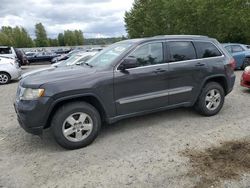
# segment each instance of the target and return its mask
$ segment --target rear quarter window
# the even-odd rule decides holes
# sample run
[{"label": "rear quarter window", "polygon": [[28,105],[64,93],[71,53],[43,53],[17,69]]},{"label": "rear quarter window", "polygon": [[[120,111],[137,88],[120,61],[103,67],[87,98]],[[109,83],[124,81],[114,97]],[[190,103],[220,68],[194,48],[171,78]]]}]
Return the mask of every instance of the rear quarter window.
[{"label": "rear quarter window", "polygon": [[222,56],[222,54],[214,44],[209,42],[194,42],[197,52],[197,54],[198,58],[202,58],[217,57]]}]

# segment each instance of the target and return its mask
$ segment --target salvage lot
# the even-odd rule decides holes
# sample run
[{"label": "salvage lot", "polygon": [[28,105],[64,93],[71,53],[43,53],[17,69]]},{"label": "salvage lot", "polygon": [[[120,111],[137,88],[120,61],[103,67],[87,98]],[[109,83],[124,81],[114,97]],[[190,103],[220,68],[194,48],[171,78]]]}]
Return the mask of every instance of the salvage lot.
[{"label": "salvage lot", "polygon": [[[244,157],[250,155],[248,148],[240,149],[245,145],[250,146],[250,91],[239,86],[239,82],[242,71],[236,71],[237,78],[234,90],[226,99],[224,107],[218,115],[213,117],[202,117],[190,109],[180,109],[167,111],[121,121],[115,124],[104,126],[99,136],[93,144],[85,148],[73,151],[67,151],[58,146],[53,139],[49,130],[45,132],[42,139],[27,133],[18,126],[13,106],[17,82],[12,83],[8,85],[0,86],[0,126],[0,187],[127,187],[196,187],[209,186],[246,187],[250,185],[250,166]],[[234,155],[223,164],[224,155],[234,152],[241,153],[235,157],[241,161],[235,161]],[[35,66],[25,67],[24,72],[45,66],[39,65]],[[220,174],[213,175],[214,170],[220,169]],[[249,168],[243,168],[242,163],[249,165]],[[213,156],[214,152],[219,157]],[[232,141],[229,145],[226,141]]]}]

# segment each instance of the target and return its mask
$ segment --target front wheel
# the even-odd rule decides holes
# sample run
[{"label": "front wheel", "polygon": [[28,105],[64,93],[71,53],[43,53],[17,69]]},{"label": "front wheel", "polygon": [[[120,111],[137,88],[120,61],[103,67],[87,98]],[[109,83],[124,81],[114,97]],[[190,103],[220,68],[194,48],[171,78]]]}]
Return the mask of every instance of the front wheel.
[{"label": "front wheel", "polygon": [[223,106],[225,97],[225,94],[224,90],[220,84],[215,82],[211,82],[207,84],[206,85],[203,89],[195,105],[195,109],[201,114],[207,116],[211,116],[215,115],[220,111]]},{"label": "front wheel", "polygon": [[97,110],[91,105],[87,103],[83,102],[73,102],[75,103],[70,103],[63,106],[56,112],[52,120],[52,129],[55,139],[59,145],[67,149],[76,149],[84,147],[92,143],[98,135],[101,125],[101,121],[100,116]]}]

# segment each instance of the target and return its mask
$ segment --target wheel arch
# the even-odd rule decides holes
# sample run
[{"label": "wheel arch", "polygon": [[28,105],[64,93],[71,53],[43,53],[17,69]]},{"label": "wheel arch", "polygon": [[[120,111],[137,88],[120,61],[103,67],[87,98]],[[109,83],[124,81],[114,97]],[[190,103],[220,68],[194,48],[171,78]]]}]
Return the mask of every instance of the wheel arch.
[{"label": "wheel arch", "polygon": [[48,113],[49,115],[47,119],[47,120],[46,124],[44,128],[46,128],[50,127],[51,123],[51,121],[54,115],[58,109],[64,105],[69,103],[76,102],[80,101],[88,103],[95,107],[96,109],[99,113],[102,121],[105,122],[106,122],[107,116],[104,105],[101,103],[98,97],[92,94],[86,94],[88,95],[76,96],[72,96],[64,98],[59,99],[55,101],[55,102],[50,109]]},{"label": "wheel arch", "polygon": [[4,71],[0,71],[0,73],[4,73],[8,75],[11,81],[12,78],[11,74],[6,71],[2,70]]},{"label": "wheel arch", "polygon": [[195,97],[193,102],[192,105],[194,105],[197,101],[203,89],[207,83],[212,82],[216,82],[220,84],[222,86],[225,93],[225,97],[228,93],[228,89],[229,89],[227,81],[225,76],[223,75],[212,75],[214,76],[210,76],[205,79],[204,80],[201,85],[199,91],[197,93],[196,97]]},{"label": "wheel arch", "polygon": [[220,84],[224,90],[226,96],[228,92],[228,84],[225,76],[223,75],[217,75],[215,76],[209,77],[206,79],[205,80],[202,85],[202,88],[200,89],[204,88],[207,83],[211,82],[215,82]]}]

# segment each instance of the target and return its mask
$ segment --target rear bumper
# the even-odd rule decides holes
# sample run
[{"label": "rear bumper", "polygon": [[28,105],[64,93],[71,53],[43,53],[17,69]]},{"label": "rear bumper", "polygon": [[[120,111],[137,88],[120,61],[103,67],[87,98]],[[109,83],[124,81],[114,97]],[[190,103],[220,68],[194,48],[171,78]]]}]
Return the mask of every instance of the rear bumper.
[{"label": "rear bumper", "polygon": [[241,80],[241,84],[240,82],[241,86],[245,87],[250,88],[250,74],[246,74],[245,71],[242,75]]},{"label": "rear bumper", "polygon": [[227,94],[230,94],[228,93],[232,92],[232,90],[233,90],[236,78],[236,75],[234,74],[232,75],[231,75],[229,79],[228,84]]},{"label": "rear bumper", "polygon": [[15,69],[10,72],[11,76],[11,80],[16,80],[21,77],[22,70],[20,69],[22,68],[17,68],[19,69]]}]

